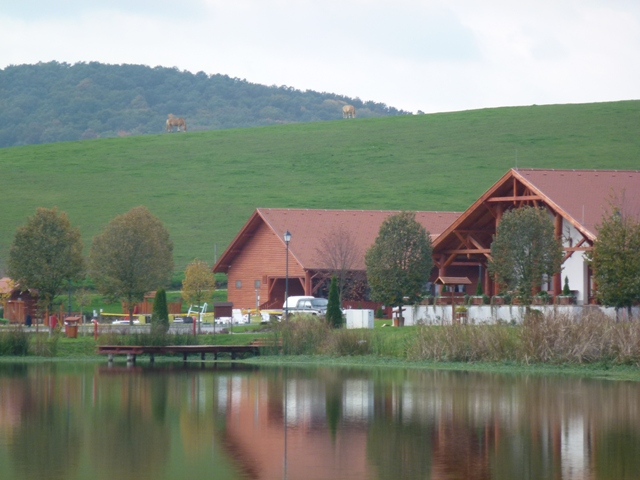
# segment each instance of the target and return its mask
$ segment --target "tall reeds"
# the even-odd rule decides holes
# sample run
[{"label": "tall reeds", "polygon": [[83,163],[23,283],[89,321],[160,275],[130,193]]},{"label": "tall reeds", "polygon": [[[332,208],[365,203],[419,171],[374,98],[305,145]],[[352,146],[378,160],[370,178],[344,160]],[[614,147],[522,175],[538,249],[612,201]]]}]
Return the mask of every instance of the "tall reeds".
[{"label": "tall reeds", "polygon": [[26,356],[29,352],[29,338],[27,333],[21,328],[12,328],[11,330],[0,332],[0,356],[10,355],[15,356]]},{"label": "tall reeds", "polygon": [[619,323],[598,311],[589,312],[581,316],[561,314],[543,314],[534,311],[526,316],[522,326],[496,325],[484,325],[472,326],[460,325],[420,326],[407,349],[407,359],[414,360],[454,361],[468,362],[483,361],[509,361],[525,363],[580,364],[603,362],[618,364],[640,364],[640,321]]}]

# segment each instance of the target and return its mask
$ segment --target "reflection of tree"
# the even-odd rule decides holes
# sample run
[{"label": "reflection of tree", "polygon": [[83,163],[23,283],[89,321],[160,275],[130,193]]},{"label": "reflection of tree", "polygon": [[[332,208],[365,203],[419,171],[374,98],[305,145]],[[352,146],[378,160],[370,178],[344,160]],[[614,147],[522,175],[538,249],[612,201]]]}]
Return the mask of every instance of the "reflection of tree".
[{"label": "reflection of tree", "polygon": [[151,401],[153,418],[161,425],[164,423],[167,409],[168,399],[168,377],[165,375],[158,375],[151,378],[150,383]]},{"label": "reflection of tree", "polygon": [[640,435],[637,430],[633,431],[629,429],[624,428],[613,432],[604,433],[596,442],[594,456],[596,478],[606,480],[625,480],[637,479],[640,474]]},{"label": "reflection of tree", "polygon": [[342,417],[343,385],[343,378],[340,376],[333,376],[327,380],[325,384],[326,406],[326,411],[327,425],[333,442],[335,442],[338,425]]},{"label": "reflection of tree", "polygon": [[387,417],[376,417],[370,428],[367,443],[367,458],[371,465],[377,468],[379,479],[428,478],[431,466],[431,429],[415,424],[405,424],[398,422],[391,422]]},{"label": "reflection of tree", "polygon": [[[70,406],[63,407],[53,401],[52,397],[39,400],[33,399],[38,405],[27,414],[23,416],[23,420],[15,433],[14,441],[11,448],[11,453],[16,465],[16,470],[22,473],[24,478],[57,480],[62,479],[72,478],[77,467],[81,443],[81,437],[78,425],[72,414]],[[25,404],[31,403],[26,399]],[[29,393],[34,396],[34,391]]]},{"label": "reflection of tree", "polygon": [[108,409],[101,412],[95,418],[95,430],[101,432],[93,436],[90,451],[90,455],[95,471],[100,472],[103,478],[133,478],[137,477],[150,478],[160,474],[169,460],[170,441],[170,430],[163,425],[151,419],[137,406],[129,405],[129,407],[117,412],[113,416]]}]

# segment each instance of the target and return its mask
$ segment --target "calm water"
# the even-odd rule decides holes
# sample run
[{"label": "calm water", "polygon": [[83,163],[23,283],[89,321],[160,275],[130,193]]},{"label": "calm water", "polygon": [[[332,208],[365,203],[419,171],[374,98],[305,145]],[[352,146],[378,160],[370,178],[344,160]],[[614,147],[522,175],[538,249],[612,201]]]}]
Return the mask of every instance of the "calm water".
[{"label": "calm water", "polygon": [[555,377],[543,377],[396,369],[276,368],[238,366],[135,367],[96,365],[0,364],[0,479],[112,479],[351,479],[640,479],[640,384]]}]

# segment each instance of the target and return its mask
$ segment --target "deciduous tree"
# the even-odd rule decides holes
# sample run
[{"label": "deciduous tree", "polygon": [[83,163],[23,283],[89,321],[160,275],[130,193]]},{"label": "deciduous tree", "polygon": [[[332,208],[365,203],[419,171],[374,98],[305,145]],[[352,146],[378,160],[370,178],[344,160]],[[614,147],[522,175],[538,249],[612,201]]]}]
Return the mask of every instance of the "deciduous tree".
[{"label": "deciduous tree", "polygon": [[432,248],[429,235],[425,228],[416,221],[414,213],[404,212],[387,217],[382,224],[374,244],[370,247],[365,256],[366,271],[372,299],[390,306],[400,307],[399,316],[399,325],[404,325],[401,310],[402,305],[417,303],[426,293],[426,286],[433,265],[431,256]]},{"label": "deciduous tree", "polygon": [[109,222],[100,235],[94,237],[90,253],[90,275],[94,280],[99,291],[111,299],[119,299],[127,303],[131,323],[135,303],[143,300],[145,293],[166,285],[170,280],[173,268],[173,245],[168,231],[159,219],[150,213],[146,207],[139,206],[122,215],[117,216]]},{"label": "deciduous tree", "polygon": [[215,279],[210,267],[205,261],[196,259],[187,265],[181,291],[182,298],[188,303],[200,306],[205,302],[209,300],[215,291]]},{"label": "deciduous tree", "polygon": [[343,226],[338,226],[325,234],[320,240],[319,246],[316,250],[315,255],[319,262],[327,268],[326,278],[337,277],[337,285],[340,301],[344,298],[345,291],[348,283],[357,281],[357,275],[353,275],[352,271],[361,258],[362,253],[350,232]]},{"label": "deciduous tree", "polygon": [[550,277],[560,270],[563,255],[561,241],[555,237],[553,222],[544,207],[538,208],[526,206],[520,208],[509,210],[505,212],[498,226],[494,240],[491,245],[491,255],[492,259],[489,264],[489,273],[496,275],[498,283],[516,292],[523,304],[527,305],[531,304],[532,290],[541,286],[544,281],[544,276]]},{"label": "deciduous tree", "polygon": [[10,248],[8,266],[8,274],[23,290],[32,289],[38,290],[42,305],[51,308],[54,297],[60,294],[67,287],[69,282],[81,278],[84,268],[84,260],[82,254],[83,246],[79,229],[72,226],[65,212],[58,213],[57,209],[38,208],[35,215],[29,219],[25,225],[18,228]]},{"label": "deciduous tree", "polygon": [[[195,259],[185,268],[185,277],[183,281],[181,294],[183,299],[188,303],[198,305],[200,308],[205,302],[209,300],[215,291],[215,279],[211,269],[205,261]],[[198,324],[199,330],[202,325]]]},{"label": "deciduous tree", "polygon": [[617,206],[610,215],[604,217],[601,224],[597,227],[598,235],[592,250],[587,255],[594,273],[594,278],[596,285],[596,296],[603,305],[616,307],[616,311],[621,308],[627,308],[630,317],[632,303],[640,298],[640,222],[638,218],[626,213]]}]

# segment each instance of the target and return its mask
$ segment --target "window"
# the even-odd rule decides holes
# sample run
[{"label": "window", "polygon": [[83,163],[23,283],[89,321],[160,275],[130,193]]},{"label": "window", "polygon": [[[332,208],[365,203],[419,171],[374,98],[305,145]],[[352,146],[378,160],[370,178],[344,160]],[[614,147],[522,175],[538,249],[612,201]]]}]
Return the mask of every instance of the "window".
[{"label": "window", "polygon": [[261,281],[259,280],[255,280],[254,283],[254,287],[255,289],[259,289],[261,286]]},{"label": "window", "polygon": [[242,281],[237,279],[235,284],[237,289],[240,289],[242,286]]}]

